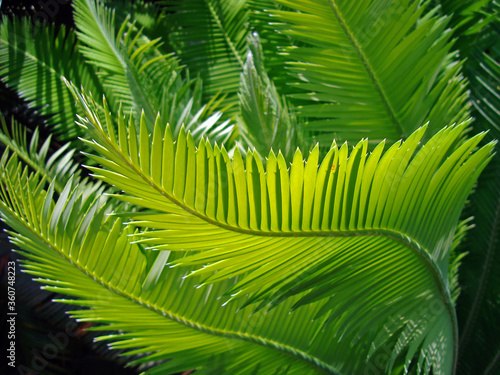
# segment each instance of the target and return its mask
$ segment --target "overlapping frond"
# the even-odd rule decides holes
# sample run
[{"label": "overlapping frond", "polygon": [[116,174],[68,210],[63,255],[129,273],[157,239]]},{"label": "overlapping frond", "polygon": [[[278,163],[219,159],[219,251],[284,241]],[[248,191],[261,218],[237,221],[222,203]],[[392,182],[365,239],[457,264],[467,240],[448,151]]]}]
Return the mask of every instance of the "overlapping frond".
[{"label": "overlapping frond", "polygon": [[56,33],[56,28],[50,25],[35,25],[28,19],[11,19],[4,17],[0,26],[0,78],[13,88],[43,115],[48,115],[47,122],[55,131],[61,140],[67,140],[75,138],[78,134],[79,128],[75,126],[74,121],[78,108],[74,106],[74,102],[62,79],[64,76],[79,86],[82,85],[97,95],[102,95],[103,91],[91,67],[85,64],[83,57],[78,50],[78,44],[73,30],[66,30],[63,25]]},{"label": "overlapping frond", "polygon": [[221,93],[227,95],[226,102],[233,105],[233,110],[227,113],[232,114],[237,112],[237,94],[239,87],[239,77],[244,65],[249,30],[247,20],[247,13],[246,0],[193,0],[185,1],[167,2],[169,11],[173,12],[171,18],[174,30],[169,36],[172,44],[181,60],[189,69],[192,74],[200,75],[204,83],[205,97],[208,99],[214,95]]},{"label": "overlapping frond", "polygon": [[[109,92],[108,97],[111,103],[122,102],[126,111],[133,108],[138,112],[144,110],[149,119],[153,121],[159,108],[154,108],[154,98],[150,97],[147,90],[149,82],[145,74],[140,74],[141,66],[146,55],[152,52],[160,40],[155,40],[139,45],[140,33],[132,33],[133,27],[126,20],[116,34],[113,9],[106,7],[103,3],[92,0],[81,0],[75,2],[75,22],[79,30],[78,36],[82,43],[81,50],[90,63],[94,64],[99,70],[101,80]],[[166,56],[157,56],[159,61],[168,57]]]},{"label": "overlapping frond", "polygon": [[164,54],[175,52],[170,45],[167,37],[171,30],[172,26],[169,21],[166,13],[163,8],[156,3],[146,2],[143,0],[137,0],[132,2],[127,0],[116,0],[111,3],[115,10],[117,31],[119,30],[119,26],[128,18],[135,24],[135,32],[141,31],[142,34],[147,36],[151,40],[161,38],[162,43],[156,46]]},{"label": "overlapping frond", "polygon": [[495,10],[492,6],[495,2],[491,0],[461,0],[457,1],[449,0],[439,0],[440,9],[441,13],[451,17],[450,24],[456,37],[455,45],[459,48],[461,56],[465,57],[469,55],[471,48],[474,48],[474,40],[483,33],[484,28],[498,17],[498,9]]},{"label": "overlapping frond", "polygon": [[[93,306],[91,310],[73,311],[73,316],[82,321],[98,321],[110,324],[99,329],[120,330],[122,334],[113,334],[106,338],[116,341],[111,347],[130,349],[130,354],[155,353],[143,360],[174,358],[149,373],[160,373],[196,368],[202,373],[212,373],[221,365],[225,371],[233,369],[241,373],[267,373],[276,371],[297,374],[314,373],[319,370],[335,373],[344,367],[347,372],[354,372],[338,357],[333,359],[328,349],[336,341],[329,330],[321,330],[321,320],[304,326],[296,323],[313,318],[319,306],[312,303],[290,316],[287,303],[266,314],[266,320],[259,313],[249,316],[250,310],[240,310],[237,314],[234,306],[229,305],[222,308],[216,297],[233,281],[215,286],[210,290],[195,289],[196,279],[184,279],[185,271],[181,268],[165,270],[154,287],[144,290],[142,285],[151,267],[139,244],[129,244],[128,236],[133,234],[130,228],[123,229],[121,221],[104,214],[106,210],[97,202],[82,198],[69,182],[57,201],[52,202],[51,189],[47,193],[34,175],[29,177],[16,173],[8,163],[3,169],[2,182],[2,201],[0,208],[4,218],[19,234],[12,234],[15,243],[21,247],[29,260],[25,262],[26,269],[54,291],[76,297],[78,301],[64,301],[69,303]],[[340,345],[341,353],[364,357],[370,346],[361,344],[350,349],[352,343],[346,340]],[[309,345],[297,344],[297,330],[310,339]],[[397,344],[404,344],[406,335],[402,334]],[[328,358],[335,366],[322,362],[320,358]],[[432,366],[432,360],[429,354],[429,364],[421,367]],[[367,364],[360,360],[358,366]],[[426,317],[434,316],[426,311]],[[442,326],[441,318],[436,323]],[[436,374],[442,371],[435,368]]]},{"label": "overlapping frond", "polygon": [[273,0],[247,0],[249,24],[252,34],[257,34],[263,46],[263,53],[266,63],[266,71],[268,75],[280,94],[287,94],[290,90],[288,83],[291,78],[285,67],[287,56],[281,53],[284,48],[297,45],[297,41],[288,35],[280,32],[276,26],[277,20],[272,16],[271,12],[275,10],[282,10],[284,7]]},{"label": "overlapping frond", "polygon": [[[464,255],[454,252],[470,221],[459,221],[463,204],[484,167],[487,172],[472,203],[479,216],[470,251],[484,272],[464,275],[477,294],[466,290],[464,300],[470,306],[463,324],[462,353],[473,339],[489,361],[473,367],[477,358],[461,360],[463,373],[480,367],[491,374],[500,363],[497,347],[485,351],[481,340],[498,341],[498,333],[486,324],[499,309],[494,272],[498,234],[498,166],[486,165],[492,160],[493,137],[498,137],[500,71],[497,46],[477,31],[492,21],[491,14],[476,12],[487,2],[448,4],[462,15],[447,22],[442,10],[416,0],[336,0],[260,1],[196,0],[167,2],[169,46],[161,50],[160,24],[142,2],[130,6],[144,16],[137,22],[125,16],[127,7],[116,11],[98,0],[74,0],[80,44],[71,33],[44,31],[62,57],[75,57],[79,50],[90,63],[85,70],[71,60],[59,63],[26,38],[31,29],[26,24],[1,26],[0,62],[9,60],[7,83],[19,90],[26,86],[28,100],[42,91],[43,101],[58,98],[57,109],[73,104],[66,89],[58,90],[64,75],[99,97],[106,93],[102,106],[70,84],[70,89],[85,115],[78,119],[88,138],[83,142],[95,150],[90,169],[95,176],[125,192],[103,200],[100,186],[80,181],[67,145],[47,160],[50,139],[39,148],[37,130],[29,143],[26,132],[16,125],[10,130],[3,124],[0,140],[9,148],[0,160],[0,214],[13,230],[11,237],[26,257],[25,268],[51,290],[76,298],[62,302],[93,308],[71,312],[78,320],[102,322],[112,346],[159,365],[148,373],[159,374],[195,369],[197,373],[285,374],[346,374],[375,373],[448,374],[456,372],[459,340],[454,305],[459,290],[457,268]],[[453,35],[469,24],[481,50],[477,65],[466,63],[480,129],[494,129],[465,140],[465,128],[470,128],[468,99],[456,53],[451,53]],[[234,136],[230,116],[237,120],[247,152],[237,148],[227,151]],[[309,137],[300,151],[297,122],[306,122]],[[356,140],[370,135],[354,146],[331,144],[331,138]],[[258,48],[256,30],[270,49],[265,54]],[[33,92],[35,74],[44,74]],[[104,85],[91,86],[98,76]],[[479,323],[479,312],[488,317]]]},{"label": "overlapping frond", "polygon": [[[141,121],[139,135],[119,117],[116,122],[108,115],[105,126],[94,111],[92,102],[72,89],[87,114],[81,122],[93,135],[93,146],[103,157],[93,156],[104,168],[92,168],[97,176],[127,192],[120,199],[159,211],[164,214],[131,214],[135,225],[151,229],[137,235],[138,241],[152,249],[174,252],[190,250],[195,252],[169,263],[177,265],[204,266],[189,275],[205,286],[235,278],[239,281],[224,293],[231,299],[240,299],[241,303],[227,304],[242,306],[260,302],[278,309],[292,301],[297,312],[315,307],[314,317],[333,329],[336,336],[351,342],[361,335],[374,333],[370,326],[387,327],[393,334],[390,368],[396,358],[411,346],[404,362],[408,365],[419,347],[422,361],[431,359],[421,370],[447,373],[453,366],[456,337],[453,308],[446,279],[449,252],[462,206],[473,183],[490,158],[492,143],[472,153],[483,136],[479,135],[463,143],[458,143],[466,123],[442,130],[414,155],[426,128],[421,128],[404,143],[395,143],[383,154],[384,143],[377,146],[371,155],[367,155],[367,141],[360,142],[349,154],[347,144],[339,148],[335,144],[320,163],[318,147],[314,149],[305,162],[300,151],[296,152],[290,169],[281,154],[269,153],[265,170],[260,156],[249,150],[245,162],[237,149],[231,159],[225,149],[201,140],[197,148],[191,136],[182,132],[175,143],[168,127],[164,133],[157,124],[150,142],[144,115]],[[373,343],[372,353],[387,343],[387,337],[374,335],[368,341]],[[425,317],[433,322],[429,327],[407,326],[408,321],[419,322]],[[427,315],[433,302],[439,305],[439,313],[432,318]],[[439,346],[440,360],[429,352],[434,345]],[[416,305],[428,307],[414,315]],[[390,273],[383,265],[391,262]],[[118,126],[118,134],[108,131]]]},{"label": "overlapping frond", "polygon": [[187,127],[196,126],[200,137],[209,134],[220,141],[227,141],[232,133],[232,125],[228,122],[217,122],[222,114],[214,111],[216,103],[201,104],[202,98],[202,89],[201,82],[195,82],[182,76],[177,61],[173,56],[160,53],[157,47],[162,43],[159,38],[150,41],[128,18],[124,21],[116,32],[115,15],[114,10],[94,0],[80,0],[75,2],[75,21],[80,31],[78,35],[83,44],[82,51],[90,63],[98,67],[101,80],[106,89],[111,107],[116,113],[120,103],[124,112],[134,109],[135,114],[143,112],[152,125],[158,113],[163,113],[162,123],[168,122],[178,131],[183,124]]},{"label": "overlapping frond", "polygon": [[282,23],[281,30],[303,44],[303,46],[287,48],[290,69],[296,78],[289,82],[297,87],[293,98],[310,101],[298,109],[299,114],[308,119],[308,129],[317,132],[316,139],[328,146],[331,138],[355,140],[367,135],[374,144],[386,138],[392,142],[407,136],[428,121],[430,129],[429,135],[434,134],[445,124],[463,121],[467,118],[467,96],[459,64],[452,61],[450,35],[445,18],[435,17],[435,10],[424,14],[425,6],[419,1],[351,1],[335,0],[313,1],[284,1],[278,1],[291,11],[271,11]]},{"label": "overlapping frond", "polygon": [[[72,315],[81,321],[97,321],[107,324],[98,330],[121,331],[102,338],[114,341],[110,347],[128,349],[129,354],[149,354],[143,361],[173,359],[147,372],[151,374],[169,373],[196,368],[201,373],[214,373],[219,368],[244,374],[265,374],[272,373],[307,374],[320,373],[324,370],[335,373],[330,366],[292,347],[280,346],[280,342],[286,341],[286,331],[277,342],[263,337],[262,332],[270,331],[272,322],[263,323],[263,317],[249,317],[249,312],[237,316],[232,306],[221,310],[216,287],[212,293],[195,289],[191,280],[183,280],[184,270],[167,270],[154,288],[145,290],[141,286],[147,275],[149,265],[140,245],[130,244],[129,237],[135,233],[114,216],[105,215],[110,210],[98,200],[84,199],[70,181],[57,201],[53,200],[53,188],[46,191],[37,177],[17,174],[13,165],[3,163],[0,208],[3,218],[17,233],[11,233],[13,242],[20,247],[28,260],[24,262],[25,269],[45,284],[46,288],[78,299],[63,302],[93,307],[89,309],[73,311]],[[272,315],[277,314],[292,324],[302,319],[303,315],[287,316],[286,312],[276,310]],[[305,335],[318,328],[318,324],[303,328]]]},{"label": "overlapping frond", "polygon": [[55,152],[51,153],[49,158],[49,149],[51,146],[51,135],[46,139],[40,147],[39,144],[39,134],[38,127],[29,137],[26,128],[13,120],[11,130],[7,125],[3,116],[0,113],[0,142],[4,144],[7,148],[3,156],[4,161],[8,159],[13,155],[14,159],[13,163],[17,163],[18,159],[31,168],[31,171],[35,172],[48,183],[52,183],[56,192],[60,194],[70,178],[78,179],[80,180],[79,187],[86,190],[85,195],[101,194],[105,188],[100,182],[89,182],[88,178],[80,179],[79,177],[81,171],[77,163],[74,162],[73,157],[75,150],[71,148],[69,143],[62,146]]}]

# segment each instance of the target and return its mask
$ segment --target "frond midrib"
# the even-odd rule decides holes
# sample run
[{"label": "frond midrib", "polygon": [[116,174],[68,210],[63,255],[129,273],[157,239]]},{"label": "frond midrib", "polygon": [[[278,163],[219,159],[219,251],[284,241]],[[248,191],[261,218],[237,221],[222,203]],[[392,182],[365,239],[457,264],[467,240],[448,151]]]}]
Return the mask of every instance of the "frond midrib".
[{"label": "frond midrib", "polygon": [[244,64],[242,59],[233,43],[229,37],[224,27],[217,16],[210,1],[205,1],[206,4],[215,23],[220,30],[223,35],[226,42],[231,51],[232,52],[241,68],[243,68]]},{"label": "frond midrib", "polygon": [[[109,48],[113,51],[114,55],[121,64],[124,70],[126,69],[126,63],[123,59],[120,53],[116,48],[115,44],[110,38],[104,25],[103,25],[99,16],[94,10],[98,10],[89,5],[87,1],[86,2],[86,3],[92,14],[93,18],[97,24],[101,33],[104,37]],[[114,18],[114,12],[113,10],[112,14],[113,20]]]},{"label": "frond midrib", "polygon": [[0,39],[0,43],[2,43],[10,48],[14,49],[16,52],[20,52],[23,56],[24,55],[33,61],[39,66],[43,68],[61,79],[65,76],[59,74],[59,72],[58,72],[49,65],[39,59],[35,56],[30,53],[26,48],[24,49],[19,48],[15,43],[9,43],[9,41],[4,39]]},{"label": "frond midrib", "polygon": [[374,87],[374,88],[381,100],[382,104],[394,126],[398,136],[404,138],[407,136],[397,118],[397,114],[392,107],[386,94],[380,83],[378,78],[362,48],[344,20],[335,0],[328,0],[331,8],[339,24],[361,61]]},{"label": "frond midrib", "polygon": [[403,244],[416,254],[423,262],[431,274],[437,286],[441,299],[446,307],[453,329],[453,369],[456,368],[458,353],[458,326],[456,314],[452,298],[447,286],[448,285],[447,278],[442,273],[428,251],[415,240],[404,234],[395,230],[388,229],[343,231],[317,232],[311,231],[298,233],[296,232],[273,232],[255,231],[238,228],[225,224],[219,222],[201,214],[186,205],[174,196],[163,189],[147,176],[124,156],[114,143],[109,140],[100,127],[94,127],[100,134],[102,138],[114,151],[115,155],[119,155],[120,159],[149,185],[159,192],[163,196],[187,212],[211,224],[230,231],[251,235],[260,236],[287,237],[312,236],[344,237],[365,236],[385,236]]}]

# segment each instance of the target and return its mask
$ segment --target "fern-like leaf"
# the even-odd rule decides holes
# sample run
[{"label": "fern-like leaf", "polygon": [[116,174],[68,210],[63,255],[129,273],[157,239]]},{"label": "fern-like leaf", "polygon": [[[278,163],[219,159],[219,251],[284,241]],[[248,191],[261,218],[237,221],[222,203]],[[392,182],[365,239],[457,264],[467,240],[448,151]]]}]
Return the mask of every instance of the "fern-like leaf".
[{"label": "fern-like leaf", "polygon": [[[157,125],[150,143],[144,116],[141,121],[139,135],[120,118],[104,125],[95,112],[91,101],[72,89],[87,114],[81,122],[92,134],[94,147],[103,156],[93,156],[104,168],[92,168],[96,175],[128,193],[117,198],[155,210],[160,214],[129,214],[135,225],[151,229],[138,234],[136,240],[152,249],[180,253],[184,257],[168,260],[176,268],[204,266],[189,275],[199,284],[210,288],[221,287],[229,306],[261,312],[263,307],[274,307],[268,313],[281,310],[285,306],[298,314],[309,314],[338,339],[325,359],[316,350],[318,330],[310,340],[309,353],[349,373],[355,373],[382,348],[391,347],[387,370],[394,365],[409,366],[419,349],[417,365],[423,372],[448,373],[455,365],[457,338],[455,315],[447,280],[448,257],[462,206],[475,180],[490,158],[492,143],[471,154],[484,135],[479,135],[461,144],[461,135],[467,123],[441,131],[414,155],[426,128],[419,129],[404,143],[396,143],[383,153],[384,143],[377,146],[371,155],[367,155],[367,141],[360,142],[349,155],[347,145],[332,148],[318,167],[319,149],[314,149],[305,162],[300,151],[296,151],[290,170],[281,154],[268,156],[265,174],[261,158],[256,153],[248,152],[245,163],[237,149],[231,159],[225,150],[203,141],[196,148],[191,136],[181,132],[175,143],[168,127],[164,134]],[[348,350],[356,351],[358,360],[340,360]],[[106,132],[118,125],[120,137]],[[354,344],[371,341],[372,347]],[[226,282],[237,282],[228,289]]]},{"label": "fern-like leaf", "polygon": [[91,67],[85,64],[83,56],[78,52],[78,43],[74,32],[62,26],[56,33],[56,27],[49,25],[33,25],[29,19],[22,20],[3,18],[0,27],[0,78],[13,88],[43,115],[48,115],[47,123],[55,130],[60,140],[72,140],[79,134],[79,129],[74,123],[78,107],[74,106],[74,101],[62,80],[64,76],[77,85],[85,87],[96,95],[101,96],[104,92]]},{"label": "fern-like leaf", "polygon": [[333,136],[338,140],[352,140],[369,135],[372,142],[377,143],[384,139],[394,141],[408,136],[424,123],[429,122],[429,135],[436,133],[443,125],[462,121],[467,118],[467,95],[459,64],[453,61],[451,53],[451,31],[447,30],[446,19],[435,16],[436,10],[423,14],[426,6],[418,1],[364,1],[356,2],[340,0],[314,1],[310,0],[292,1],[278,1],[290,11],[271,11],[281,23],[276,27],[304,45],[285,49],[289,60],[288,66],[295,77],[288,83],[296,86],[295,99],[310,102],[298,108],[299,114],[308,119],[308,130],[317,133],[314,139],[327,146]]}]

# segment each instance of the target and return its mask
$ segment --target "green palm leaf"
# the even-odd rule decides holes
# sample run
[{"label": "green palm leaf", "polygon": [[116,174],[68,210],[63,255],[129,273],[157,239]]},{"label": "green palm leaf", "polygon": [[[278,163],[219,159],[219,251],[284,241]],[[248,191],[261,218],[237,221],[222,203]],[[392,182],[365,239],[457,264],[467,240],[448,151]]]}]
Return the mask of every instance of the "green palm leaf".
[{"label": "green palm leaf", "polygon": [[292,107],[285,97],[281,96],[265,71],[263,60],[263,52],[257,36],[250,36],[249,41],[249,51],[241,77],[239,97],[240,101],[240,115],[237,120],[239,132],[243,145],[249,148],[253,148],[261,155],[268,153],[272,148],[281,150],[286,160],[291,160],[293,153],[297,147],[301,145],[302,135],[301,128],[298,124]]},{"label": "green palm leaf", "polygon": [[[147,86],[148,81],[144,74],[140,74],[140,63],[143,62],[144,55],[153,50],[159,41],[155,40],[138,46],[140,33],[131,36],[131,27],[126,20],[117,34],[115,30],[114,10],[107,8],[103,3],[90,0],[75,1],[74,7],[75,11],[75,22],[79,30],[78,35],[83,44],[81,50],[90,62],[100,69],[101,80],[106,88],[110,93],[108,96],[111,103],[122,102],[126,111],[135,108],[136,112],[144,110],[149,119],[153,122],[157,110],[152,105],[153,101],[148,97]],[[167,56],[157,56],[159,60]],[[117,109],[117,104],[112,106]]]},{"label": "green palm leaf", "polygon": [[135,23],[135,32],[141,31],[145,35],[151,40],[161,38],[162,43],[156,47],[166,54],[174,52],[174,49],[169,45],[167,36],[171,31],[172,25],[168,22],[168,18],[165,11],[155,3],[146,2],[139,0],[131,2],[126,0],[116,0],[107,3],[114,7],[116,18],[116,26],[119,26],[128,18]]},{"label": "green palm leaf", "polygon": [[68,140],[73,139],[78,135],[79,128],[75,126],[74,121],[78,107],[74,107],[74,102],[62,79],[65,76],[77,85],[82,85],[95,94],[99,96],[103,94],[103,90],[91,67],[85,64],[82,56],[79,52],[75,34],[72,30],[66,30],[62,25],[58,33],[52,25],[34,26],[31,21],[26,19],[22,20],[3,18],[0,27],[0,78],[13,88],[43,115],[48,115],[47,123],[53,128],[61,140]]},{"label": "green palm leaf", "polygon": [[456,38],[455,45],[459,48],[461,57],[468,57],[474,45],[474,41],[480,36],[487,25],[494,21],[498,14],[498,10],[494,11],[492,5],[496,3],[491,0],[478,0],[480,1],[466,0],[455,1],[449,0],[439,0],[440,8],[441,13],[448,15],[451,19],[450,26],[452,28]]},{"label": "green palm leaf", "polygon": [[176,60],[172,55],[165,55],[159,52],[158,47],[161,42],[159,38],[150,41],[127,17],[116,32],[115,16],[114,9],[107,7],[102,3],[91,0],[80,0],[75,2],[75,22],[80,31],[78,35],[83,44],[82,53],[88,58],[89,62],[97,66],[101,80],[107,91],[112,111],[116,113],[119,109],[118,102],[122,105],[122,110],[127,112],[134,108],[136,114],[143,112],[150,122],[154,123],[157,113],[162,113],[161,123],[170,123],[177,132],[182,126],[197,128],[198,136],[210,135],[219,141],[226,141],[231,139],[233,127],[229,122],[218,122],[222,114],[213,111],[219,103],[214,101],[201,106],[202,83],[183,78]]},{"label": "green palm leaf", "polygon": [[[216,294],[224,293],[226,301],[238,299],[227,307],[255,310],[250,304],[268,299],[273,307],[267,314],[284,309],[306,314],[318,324],[308,337],[307,353],[341,371],[353,374],[384,349],[392,353],[386,367],[409,365],[417,352],[417,367],[427,373],[432,366],[434,373],[448,373],[454,367],[457,339],[454,311],[446,279],[449,253],[461,209],[473,183],[490,158],[492,143],[471,154],[481,139],[481,135],[459,144],[466,123],[441,131],[412,157],[426,128],[419,129],[404,143],[396,143],[382,155],[384,144],[380,144],[368,157],[366,141],[360,142],[348,156],[347,145],[332,148],[318,168],[319,156],[318,148],[312,151],[305,164],[300,151],[296,152],[290,171],[281,155],[269,154],[265,174],[260,156],[250,151],[244,163],[237,149],[232,160],[223,149],[203,141],[196,148],[191,136],[181,132],[176,143],[168,127],[165,133],[157,125],[150,143],[144,116],[141,121],[139,134],[120,117],[116,125],[108,116],[106,128],[100,121],[88,100],[73,90],[87,114],[82,123],[93,135],[95,147],[103,157],[93,156],[105,169],[92,168],[99,177],[130,194],[118,198],[164,213],[156,214],[129,214],[136,226],[157,229],[137,234],[137,240],[153,249],[174,252],[194,251],[186,256],[168,260],[171,265],[204,266],[191,273],[187,280],[194,279],[196,284],[220,288]],[[324,333],[335,338],[326,349],[320,339]],[[105,131],[118,125],[118,135]],[[270,335],[268,339],[290,346]],[[345,358],[352,351],[354,357]]]},{"label": "green palm leaf", "polygon": [[181,1],[167,2],[168,10],[172,12],[171,21],[175,30],[169,35],[172,44],[181,60],[189,69],[192,74],[199,74],[203,80],[206,100],[219,93],[227,94],[226,102],[234,106],[233,111],[227,113],[234,114],[237,110],[237,94],[239,87],[239,76],[243,68],[247,46],[248,26],[247,21],[248,13],[245,0],[222,0],[192,0],[188,1]]},{"label": "green palm leaf", "polygon": [[12,157],[13,161],[11,163],[17,164],[19,158],[25,165],[29,166],[30,170],[36,173],[45,181],[54,185],[54,191],[60,194],[70,178],[79,179],[79,183],[80,189],[85,190],[85,195],[89,196],[102,194],[106,188],[99,182],[91,182],[87,177],[82,179],[79,177],[81,172],[73,159],[75,150],[70,148],[69,142],[59,148],[49,156],[49,151],[52,137],[50,136],[39,146],[40,137],[38,127],[28,138],[27,129],[13,120],[11,130],[7,125],[3,116],[0,113],[0,142],[4,144],[7,148],[2,158],[6,160]]},{"label": "green palm leaf", "polygon": [[[197,373],[280,374],[346,373],[443,374],[481,370],[492,374],[500,362],[498,348],[467,350],[469,342],[496,342],[496,329],[487,330],[499,305],[494,273],[497,230],[498,167],[486,164],[495,159],[491,134],[464,138],[469,125],[497,130],[498,51],[488,35],[477,32],[482,25],[497,26],[476,12],[485,2],[469,6],[468,0],[446,5],[460,11],[449,22],[426,2],[307,0],[291,2],[193,0],[173,3],[171,43],[197,79],[190,79],[189,70],[180,67],[169,46],[161,49],[157,28],[164,20],[156,20],[141,2],[135,10],[145,16],[136,23],[95,0],[76,0],[76,17],[82,44],[70,40],[95,68],[104,85],[89,88],[98,95],[107,94],[102,106],[69,85],[81,109],[79,122],[88,138],[83,144],[95,150],[88,167],[97,177],[124,192],[101,198],[103,187],[80,181],[67,145],[47,160],[50,139],[39,148],[37,130],[30,141],[22,127],[2,128],[0,140],[8,149],[0,159],[0,215],[15,232],[9,234],[26,257],[24,268],[52,290],[73,298],[60,301],[78,306],[72,315],[82,321],[99,322],[111,347],[127,351],[137,362],[156,366],[147,373],[160,374],[194,369]],[[463,274],[473,290],[466,291],[459,310],[465,324],[457,324],[454,307],[458,292],[457,269],[463,256],[456,249],[471,221],[459,219],[468,194],[486,167],[472,206],[479,216],[476,232],[484,238],[469,248],[485,272]],[[451,37],[468,24],[481,52],[478,65],[454,62],[455,54]],[[47,98],[58,97],[61,110],[67,105],[67,89],[59,90],[63,68],[43,56],[51,73],[40,82]],[[33,89],[31,65],[20,67],[28,54],[21,38],[13,44],[22,57],[7,73]],[[226,151],[235,135],[228,115],[235,118],[248,151],[237,148]],[[306,122],[309,139],[298,149],[296,109],[299,123]],[[370,131],[370,137],[350,147],[330,139],[357,139]],[[268,52],[262,53],[250,32],[260,32]],[[479,121],[466,121],[470,96]],[[461,64],[471,79],[471,94],[465,92]],[[0,60],[9,61],[12,52],[0,44]],[[279,66],[287,60],[289,75]],[[227,113],[213,112],[226,104]],[[471,352],[461,361],[458,352]],[[437,131],[443,124],[460,123]]]},{"label": "green palm leaf", "polygon": [[315,139],[328,146],[330,138],[354,140],[369,134],[371,141],[377,143],[384,139],[394,141],[402,137],[406,137],[423,124],[429,122],[429,135],[436,133],[443,125],[465,120],[468,115],[466,103],[467,96],[459,65],[451,59],[451,32],[446,30],[446,19],[434,16],[436,10],[423,14],[425,7],[420,1],[365,1],[357,2],[338,0],[311,1],[307,0],[290,2],[285,0],[279,2],[292,11],[271,11],[283,24],[278,28],[305,45],[286,49],[290,61],[288,65],[295,78],[289,83],[297,86],[294,99],[310,101],[298,109],[299,114],[309,119],[307,128],[318,133]]},{"label": "green palm leaf", "polygon": [[277,21],[270,12],[274,10],[283,10],[284,7],[273,0],[248,0],[248,15],[250,27],[253,35],[257,34],[263,46],[263,56],[266,62],[266,71],[279,93],[284,94],[295,91],[288,84],[291,78],[286,69],[284,69],[285,65],[288,60],[286,54],[281,53],[285,47],[297,45],[297,41],[292,39],[289,35],[279,32],[276,25]]}]

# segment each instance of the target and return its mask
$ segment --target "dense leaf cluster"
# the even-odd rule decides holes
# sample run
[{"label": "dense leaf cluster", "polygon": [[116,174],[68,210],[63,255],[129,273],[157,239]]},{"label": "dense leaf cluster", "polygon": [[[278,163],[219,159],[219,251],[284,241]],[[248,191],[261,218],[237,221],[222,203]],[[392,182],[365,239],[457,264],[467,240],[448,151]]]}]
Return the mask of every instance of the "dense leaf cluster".
[{"label": "dense leaf cluster", "polygon": [[[498,312],[499,294],[496,280],[500,197],[498,157],[492,152],[500,127],[499,6],[495,1],[427,2],[408,0],[196,0],[144,2],[76,0],[72,3],[74,26],[40,24],[29,18],[4,16],[0,25],[0,78],[39,114],[54,136],[2,118],[0,141],[7,147],[0,161],[0,212],[23,259],[23,267],[49,290],[65,296],[59,301],[80,307],[70,313],[81,322],[99,322],[92,329],[110,332],[100,338],[131,356],[131,364],[142,364],[149,375],[194,370],[198,373],[279,374],[360,374],[367,373],[409,374],[495,373],[500,361],[499,329],[490,327]],[[86,165],[87,177],[78,164]]]}]

